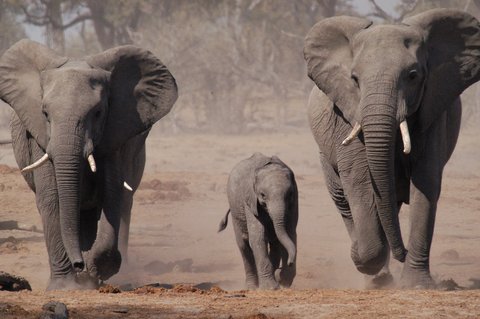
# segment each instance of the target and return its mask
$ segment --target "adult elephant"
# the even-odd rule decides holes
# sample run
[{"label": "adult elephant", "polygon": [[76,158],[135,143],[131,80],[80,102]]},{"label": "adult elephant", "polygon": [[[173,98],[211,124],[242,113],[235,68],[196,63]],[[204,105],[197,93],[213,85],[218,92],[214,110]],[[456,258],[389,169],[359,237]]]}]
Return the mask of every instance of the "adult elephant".
[{"label": "adult elephant", "polygon": [[[166,67],[152,53],[134,46],[120,46],[83,59],[72,59],[61,56],[41,44],[28,40],[21,40],[4,53],[0,60],[0,97],[15,110],[11,123],[13,146],[16,159],[29,186],[35,193],[37,206],[42,219],[51,272],[49,289],[73,288],[82,286],[81,278],[89,278],[88,283],[107,279],[119,271],[122,257],[126,252],[133,195],[142,177],[145,161],[145,140],[153,124],[169,112],[177,97],[177,89],[175,80]],[[89,276],[78,275],[82,271]]]},{"label": "adult elephant", "polygon": [[[388,269],[389,246],[394,258],[404,263],[402,275],[402,286],[434,287],[429,268],[429,257],[437,205],[440,194],[443,169],[455,147],[460,127],[461,112],[460,93],[480,78],[480,23],[472,16],[461,11],[446,9],[435,9],[411,17],[396,25],[374,25],[366,19],[343,16],[322,20],[311,29],[306,37],[304,51],[309,77],[317,84],[310,94],[308,110],[311,129],[320,150],[321,161],[330,194],[342,216],[352,241],[351,256],[358,271],[370,275],[380,274],[391,278]],[[407,250],[404,245],[399,224],[398,212],[402,202],[410,205],[410,236]]]}]

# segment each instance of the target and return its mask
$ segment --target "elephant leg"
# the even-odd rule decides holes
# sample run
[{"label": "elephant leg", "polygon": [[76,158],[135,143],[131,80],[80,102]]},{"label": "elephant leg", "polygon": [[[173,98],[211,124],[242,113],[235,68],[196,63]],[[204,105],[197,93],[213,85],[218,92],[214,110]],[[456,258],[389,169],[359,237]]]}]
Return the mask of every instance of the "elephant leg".
[{"label": "elephant leg", "polygon": [[434,288],[435,284],[431,277],[429,264],[431,243],[433,236],[436,215],[437,203],[440,196],[443,168],[446,163],[451,152],[451,140],[449,136],[455,135],[455,132],[449,132],[447,128],[452,124],[450,120],[447,121],[447,114],[443,114],[441,118],[434,123],[429,131],[425,145],[425,149],[421,158],[417,159],[413,166],[412,170],[410,204],[410,235],[408,247],[408,253],[404,265],[402,273],[402,286],[409,287]]},{"label": "elephant leg", "polygon": [[92,247],[95,241],[97,233],[99,215],[100,215],[100,208],[94,208],[92,209],[82,209],[81,212],[80,228],[81,230],[80,234],[81,238],[80,243],[81,241],[81,251],[89,251]]},{"label": "elephant leg", "polygon": [[245,272],[246,278],[246,285],[247,289],[253,290],[258,287],[258,278],[254,255],[252,250],[249,244],[249,238],[247,229],[246,225],[246,221],[237,220],[234,216],[234,212],[232,211],[232,222],[234,230],[236,241],[240,251],[244,265]]},{"label": "elephant leg", "polygon": [[251,213],[246,213],[249,240],[249,244],[253,252],[259,283],[259,289],[278,289],[279,285],[274,277],[274,270],[268,252],[268,237],[264,225]]},{"label": "elephant leg", "polygon": [[[134,193],[140,183],[143,173],[145,162],[145,140],[148,135],[148,131],[134,137],[125,143],[123,147],[107,158],[104,162],[105,177],[104,184],[104,197],[103,210],[100,218],[97,238],[89,254],[89,258],[94,262],[89,272],[101,280],[105,280],[119,272],[123,260],[127,258],[127,253],[130,219]],[[128,190],[123,186],[126,182],[133,190]],[[122,253],[118,250],[121,249]]]},{"label": "elephant leg", "polygon": [[323,153],[320,153],[320,159],[328,191],[338,210],[341,215],[347,229],[347,231],[352,241],[354,241],[353,235],[354,235],[353,229],[354,229],[353,221],[351,211],[348,203],[346,199],[339,175],[331,165],[326,159]]},{"label": "elephant leg", "polygon": [[130,191],[122,187],[123,196],[122,200],[123,200],[120,213],[120,225],[118,243],[120,252],[122,257],[122,264],[127,266],[128,260],[128,249],[129,233],[131,217],[131,212],[133,204],[133,196],[141,181],[144,171],[146,156],[145,141],[148,135],[148,131],[142,134],[133,138],[127,142],[120,152],[120,158],[123,159],[121,163],[123,177],[122,186],[125,181],[134,191]]},{"label": "elephant leg", "polygon": [[[115,165],[115,158],[108,158],[105,167],[105,183],[103,208],[98,225],[97,237],[91,249],[86,254],[87,269],[91,277],[97,278],[101,280],[106,280],[118,272],[120,268],[122,258],[118,249],[118,241],[121,213],[125,204],[125,200],[122,175],[118,166]],[[112,156],[117,158],[118,154]]]},{"label": "elephant leg", "polygon": [[[36,190],[36,204],[42,219],[42,221],[46,246],[49,257],[50,271],[50,279],[47,290],[67,289],[75,288],[75,273],[72,266],[64,246],[61,234],[58,200],[58,194],[55,177],[54,169],[52,163],[49,161],[37,169],[33,173],[33,179]],[[32,145],[32,158],[35,159],[42,157],[43,153],[37,145]],[[32,141],[31,144],[37,144]]]},{"label": "elephant leg", "polygon": [[[422,173],[417,173],[412,179],[410,214],[410,234],[407,257],[403,269],[401,278],[403,287],[435,288],[435,284],[430,274],[429,260],[430,256],[430,251],[434,228],[438,198],[440,193],[441,176],[437,175],[436,178],[428,178],[424,172]],[[416,169],[428,169],[427,167],[419,168]]]},{"label": "elephant leg", "polygon": [[430,274],[429,260],[430,256],[430,251],[435,221],[437,204],[437,200],[431,197],[423,191],[414,183],[412,183],[412,199],[410,210],[410,234],[407,257],[404,265],[401,278],[403,287],[435,288],[435,284]]},{"label": "elephant leg", "polygon": [[133,194],[125,194],[124,202],[122,206],[121,213],[120,225],[119,234],[119,250],[121,254],[122,258],[122,264],[127,266],[128,260],[128,250],[129,232],[131,216],[131,211],[133,204]]},{"label": "elephant leg", "polygon": [[366,289],[378,289],[387,288],[391,286],[393,282],[393,276],[390,271],[389,267],[390,257],[390,252],[388,252],[387,257],[385,264],[377,274],[373,275],[365,275],[365,285]]}]

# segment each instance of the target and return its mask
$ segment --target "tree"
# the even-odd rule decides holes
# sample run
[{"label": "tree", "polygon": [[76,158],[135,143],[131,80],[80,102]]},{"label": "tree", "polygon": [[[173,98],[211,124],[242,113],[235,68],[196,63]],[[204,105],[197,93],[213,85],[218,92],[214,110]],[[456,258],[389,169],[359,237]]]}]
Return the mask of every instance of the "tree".
[{"label": "tree", "polygon": [[189,129],[196,128],[227,132],[238,132],[263,127],[268,123],[273,123],[271,129],[297,120],[288,115],[288,110],[292,113],[290,103],[292,99],[303,100],[305,93],[311,85],[306,76],[305,65],[302,52],[304,36],[310,27],[328,14],[339,13],[349,13],[352,8],[348,1],[291,0],[247,0],[225,1],[200,0],[196,1],[180,0],[166,0],[142,20],[138,28],[137,44],[148,48],[157,53],[169,66],[177,79],[181,90],[180,97],[173,112],[180,121],[175,124],[182,126],[182,119],[190,119]]},{"label": "tree", "polygon": [[102,49],[107,49],[117,45],[132,43],[130,33],[136,31],[137,27],[142,15],[147,10],[149,5],[154,0],[104,0],[100,1],[92,0],[9,0],[10,6],[17,9],[24,18],[25,23],[45,28],[45,33],[48,45],[59,52],[64,53],[66,49],[65,40],[65,31],[81,24],[82,26],[81,30],[85,30],[86,23],[90,22],[96,35],[96,37]]},{"label": "tree", "polygon": [[[5,0],[0,0],[0,55],[4,53],[9,47],[19,40],[26,37],[23,27],[16,19],[15,13]],[[10,108],[4,103],[0,99],[0,127],[4,128],[8,127],[8,125],[10,118]]]}]

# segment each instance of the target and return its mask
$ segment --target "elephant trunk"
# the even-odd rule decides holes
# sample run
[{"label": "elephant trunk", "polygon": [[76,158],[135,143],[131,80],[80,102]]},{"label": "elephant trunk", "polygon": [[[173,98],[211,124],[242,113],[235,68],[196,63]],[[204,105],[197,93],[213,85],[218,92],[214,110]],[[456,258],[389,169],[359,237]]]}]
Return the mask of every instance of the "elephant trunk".
[{"label": "elephant trunk", "polygon": [[296,245],[287,233],[286,228],[285,220],[288,213],[284,204],[282,205],[276,205],[272,207],[268,207],[269,214],[272,220],[275,232],[276,235],[279,241],[286,250],[288,254],[288,258],[287,265],[290,266],[295,263],[296,257]]},{"label": "elephant trunk", "polygon": [[392,251],[394,258],[402,262],[405,260],[407,251],[404,246],[401,234],[397,209],[395,184],[394,167],[395,140],[397,129],[396,117],[397,111],[397,96],[395,92],[395,84],[390,80],[384,80],[376,78],[374,81],[367,82],[367,87],[360,103],[361,108],[362,126],[365,141],[366,153],[375,199],[376,206],[380,222]]},{"label": "elephant trunk", "polygon": [[71,134],[60,134],[51,138],[50,145],[55,170],[59,202],[59,214],[61,234],[64,246],[75,271],[78,272],[83,271],[85,264],[81,253],[80,242],[80,181],[81,171],[84,165],[83,143],[83,139],[77,135]]}]

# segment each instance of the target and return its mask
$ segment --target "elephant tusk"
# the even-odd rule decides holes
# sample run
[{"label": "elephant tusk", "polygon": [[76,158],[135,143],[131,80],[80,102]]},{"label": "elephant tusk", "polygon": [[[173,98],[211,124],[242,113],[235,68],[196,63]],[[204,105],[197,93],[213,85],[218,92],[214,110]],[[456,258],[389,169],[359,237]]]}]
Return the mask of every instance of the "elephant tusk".
[{"label": "elephant tusk", "polygon": [[33,170],[41,166],[47,162],[49,157],[47,153],[45,153],[41,158],[32,164],[28,166],[27,166],[20,171],[23,173],[28,172]]},{"label": "elephant tusk", "polygon": [[96,171],[96,165],[95,160],[93,154],[90,154],[87,159],[91,170],[94,174]]},{"label": "elephant tusk", "polygon": [[402,138],[404,146],[404,151],[403,149],[404,154],[409,154],[411,150],[411,143],[409,131],[407,122],[405,119],[402,123],[401,121],[400,127]]},{"label": "elephant tusk", "polygon": [[345,146],[348,145],[357,137],[361,130],[361,127],[359,123],[357,122],[356,122],[352,130],[345,140],[341,144]]},{"label": "elephant tusk", "polygon": [[133,191],[132,187],[125,181],[124,180],[124,185],[123,183],[124,188],[128,190],[129,191]]}]

